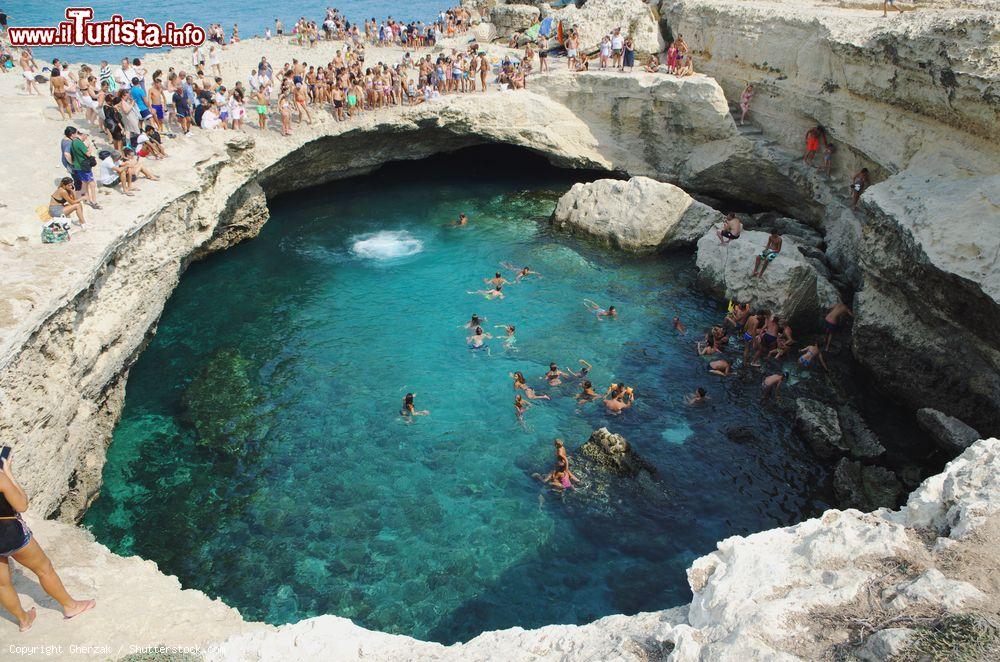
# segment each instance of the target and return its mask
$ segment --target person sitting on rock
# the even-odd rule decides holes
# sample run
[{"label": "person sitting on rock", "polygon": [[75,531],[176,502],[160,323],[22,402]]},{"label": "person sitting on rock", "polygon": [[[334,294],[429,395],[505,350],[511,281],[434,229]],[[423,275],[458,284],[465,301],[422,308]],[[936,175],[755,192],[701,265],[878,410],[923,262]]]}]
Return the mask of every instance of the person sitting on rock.
[{"label": "person sitting on rock", "polygon": [[660,65],[658,58],[655,54],[651,54],[645,66],[645,71],[649,73],[658,73]]},{"label": "person sitting on rock", "polygon": [[571,489],[573,486],[571,480],[570,475],[566,466],[560,462],[555,469],[544,478],[544,482],[560,490]]},{"label": "person sitting on rock", "polygon": [[780,386],[788,376],[788,372],[782,372],[765,377],[762,382],[762,402],[767,400],[768,396],[773,394],[776,401],[780,401]]},{"label": "person sitting on rock", "polygon": [[818,358],[824,370],[829,370],[818,344],[812,344],[800,350],[799,363],[805,368],[811,368],[814,360]]},{"label": "person sitting on rock", "polygon": [[750,307],[749,303],[742,302],[737,302],[729,312],[723,322],[723,328],[728,330],[728,328],[739,329],[743,327],[750,315]]},{"label": "person sitting on rock", "polygon": [[742,230],[742,223],[734,213],[730,213],[726,215],[722,228],[716,232],[720,245],[727,245],[731,241],[739,238]]},{"label": "person sitting on rock", "polygon": [[763,277],[764,273],[771,262],[775,260],[782,248],[782,238],[776,231],[772,231],[764,248],[760,255],[756,257],[754,270],[751,277]]},{"label": "person sitting on rock", "polygon": [[791,326],[786,322],[776,318],[776,323],[779,329],[779,333],[778,337],[777,346],[768,353],[768,358],[779,360],[790,351],[794,343],[794,338]]}]

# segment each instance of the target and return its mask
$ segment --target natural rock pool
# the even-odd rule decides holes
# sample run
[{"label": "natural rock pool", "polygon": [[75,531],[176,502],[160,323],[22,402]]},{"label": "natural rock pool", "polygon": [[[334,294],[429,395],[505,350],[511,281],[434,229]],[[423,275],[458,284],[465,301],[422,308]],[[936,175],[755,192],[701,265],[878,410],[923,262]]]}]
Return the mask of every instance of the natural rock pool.
[{"label": "natural rock pool", "polygon": [[[108,454],[102,494],[84,521],[112,551],[151,558],[185,585],[221,598],[250,618],[282,624],[321,614],[342,615],[370,628],[450,642],[502,627],[585,622],[604,615],[666,608],[689,600],[684,568],[723,538],[795,522],[826,508],[824,470],[792,436],[788,420],[769,406],[760,407],[758,379],[710,377],[692,343],[726,308],[695,288],[691,254],[634,258],[551,232],[546,221],[573,175],[478,151],[388,167],[370,176],[271,201],[272,218],[258,238],[192,266],[168,303],[155,338],[130,373],[125,409]],[[589,465],[577,450],[595,428],[604,426],[625,436],[658,473],[655,477],[617,478]],[[618,380],[636,387],[637,405],[620,416],[609,416],[601,404],[577,405],[578,382],[550,389],[541,378],[551,361],[577,371],[579,358],[594,364],[592,379],[599,392]],[[552,468],[554,436],[564,438],[582,485],[558,495],[532,476]],[[500,334],[494,325],[516,324],[518,341],[509,349],[495,339],[489,352],[469,350],[463,326],[474,312],[488,318],[487,333]],[[502,302],[473,295],[503,262],[529,266],[545,276],[508,287]],[[552,401],[536,401],[519,425],[509,373],[518,369]],[[408,390],[431,414],[406,424],[397,413]],[[600,322],[582,303],[584,297],[619,308],[620,319]],[[690,408],[683,398],[700,385],[709,389],[710,404]],[[670,325],[676,313],[687,323],[688,335],[680,339]],[[466,228],[444,227],[463,210],[472,220]]]}]

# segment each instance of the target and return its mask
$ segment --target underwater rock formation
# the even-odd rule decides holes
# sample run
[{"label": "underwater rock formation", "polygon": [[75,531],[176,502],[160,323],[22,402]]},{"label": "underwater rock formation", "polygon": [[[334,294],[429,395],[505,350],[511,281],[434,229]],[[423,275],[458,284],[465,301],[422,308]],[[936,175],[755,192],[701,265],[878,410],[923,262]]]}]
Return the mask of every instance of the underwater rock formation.
[{"label": "underwater rock formation", "polygon": [[653,475],[657,474],[655,468],[634,451],[622,435],[612,433],[606,428],[599,428],[593,432],[588,440],[580,448],[580,453],[591,459],[599,465],[619,476],[633,478],[644,472]]}]

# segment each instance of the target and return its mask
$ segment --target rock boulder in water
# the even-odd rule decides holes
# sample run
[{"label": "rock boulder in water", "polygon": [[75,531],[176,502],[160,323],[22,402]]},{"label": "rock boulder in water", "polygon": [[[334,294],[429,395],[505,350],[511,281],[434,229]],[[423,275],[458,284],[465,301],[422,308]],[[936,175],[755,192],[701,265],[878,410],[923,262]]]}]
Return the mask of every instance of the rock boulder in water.
[{"label": "rock boulder in water", "polygon": [[624,250],[636,252],[648,252],[694,244],[713,224],[723,219],[719,212],[695,200],[680,188],[645,177],[634,177],[626,181],[607,179],[575,184],[560,200],[553,217],[553,224],[560,229],[578,232],[598,238]]},{"label": "rock boulder in water", "polygon": [[931,408],[923,408],[916,412],[917,422],[931,437],[938,446],[949,452],[960,453],[982,437],[975,429],[958,419]]},{"label": "rock boulder in water", "polygon": [[842,457],[834,469],[834,490],[842,508],[853,508],[866,512],[882,507],[895,508],[903,493],[903,486],[890,470],[877,466],[868,466]]},{"label": "rock boulder in water", "polygon": [[837,409],[821,402],[807,398],[798,398],[795,402],[795,429],[805,440],[813,451],[821,457],[829,458],[845,453],[855,458],[873,458],[883,454],[886,450],[858,413],[849,407],[843,405]]},{"label": "rock boulder in water", "polygon": [[643,471],[655,476],[655,468],[638,455],[621,435],[612,433],[605,427],[594,431],[588,440],[580,447],[580,452],[601,466],[620,476],[627,477],[636,477]]},{"label": "rock boulder in water", "polygon": [[838,293],[832,285],[803,255],[796,240],[783,235],[782,251],[767,269],[763,277],[751,277],[756,258],[762,251],[768,240],[768,233],[744,230],[739,239],[721,246],[713,228],[697,242],[697,264],[700,282],[719,296],[741,302],[748,302],[753,310],[769,310],[786,320],[816,326],[826,310],[838,301]]},{"label": "rock boulder in water", "polygon": [[198,376],[187,386],[182,396],[182,422],[194,428],[197,443],[228,454],[237,455],[246,452],[256,437],[257,423],[254,410],[259,403],[259,398],[249,375],[249,364],[236,349],[222,348],[211,354]]}]

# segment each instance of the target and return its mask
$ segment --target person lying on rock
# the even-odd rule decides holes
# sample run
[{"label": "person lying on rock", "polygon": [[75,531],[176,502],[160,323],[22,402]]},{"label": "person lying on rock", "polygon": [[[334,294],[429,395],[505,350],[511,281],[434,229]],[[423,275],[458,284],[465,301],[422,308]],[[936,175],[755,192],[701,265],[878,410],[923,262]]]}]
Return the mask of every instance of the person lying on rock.
[{"label": "person lying on rock", "polygon": [[17,621],[21,632],[26,632],[31,628],[37,616],[36,608],[25,611],[13,586],[9,559],[13,559],[36,574],[44,591],[62,607],[65,619],[71,619],[95,607],[96,600],[76,600],[69,595],[51,562],[20,515],[29,508],[27,495],[13,477],[10,449],[0,468],[0,603]]},{"label": "person lying on rock", "polygon": [[769,265],[780,253],[782,246],[782,238],[776,231],[772,231],[763,250],[760,255],[756,257],[755,264],[752,277],[763,277],[764,273]]}]

